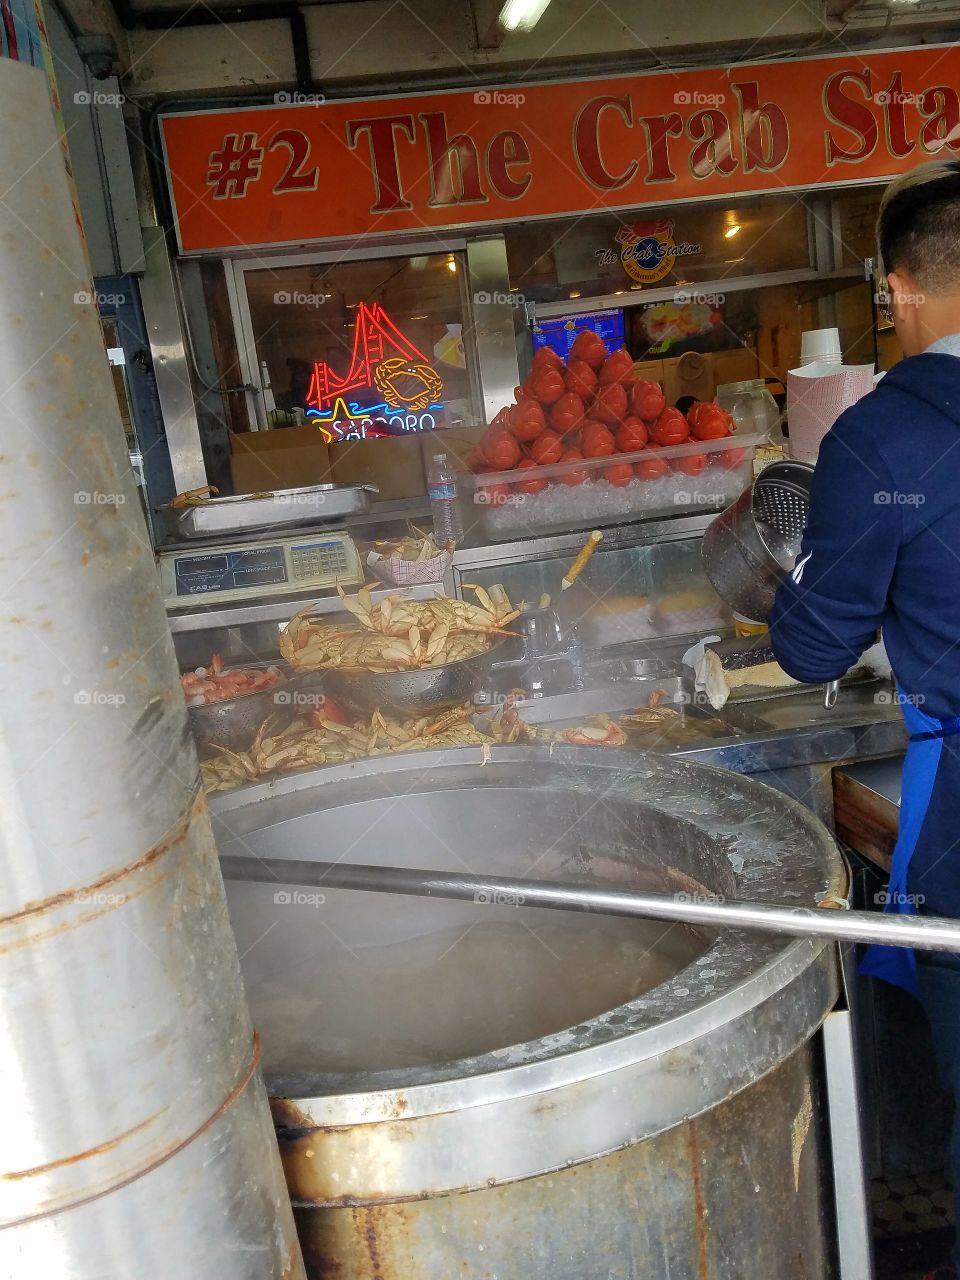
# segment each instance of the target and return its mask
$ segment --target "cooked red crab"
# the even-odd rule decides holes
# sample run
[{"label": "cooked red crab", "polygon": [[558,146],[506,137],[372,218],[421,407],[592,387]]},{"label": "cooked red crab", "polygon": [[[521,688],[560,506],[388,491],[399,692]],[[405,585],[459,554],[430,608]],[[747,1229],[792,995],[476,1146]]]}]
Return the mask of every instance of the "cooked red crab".
[{"label": "cooked red crab", "polygon": [[201,667],[181,675],[181,683],[188,705],[194,706],[212,703],[272,688],[284,680],[283,674],[278,667],[235,667],[224,669],[220,656],[214,653],[208,668]]}]

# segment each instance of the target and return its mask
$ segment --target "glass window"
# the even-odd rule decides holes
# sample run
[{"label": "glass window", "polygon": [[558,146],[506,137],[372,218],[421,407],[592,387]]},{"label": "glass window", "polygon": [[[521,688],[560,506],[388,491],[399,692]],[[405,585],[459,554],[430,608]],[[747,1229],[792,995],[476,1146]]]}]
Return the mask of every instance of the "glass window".
[{"label": "glass window", "polygon": [[244,276],[263,396],[263,414],[267,427],[316,423],[331,441],[402,435],[455,426],[470,426],[479,421],[463,340],[462,264],[455,255],[446,252],[335,263],[314,263],[247,269]]},{"label": "glass window", "polygon": [[844,267],[861,265],[865,258],[877,257],[876,225],[882,189],[871,189],[838,196],[833,201],[835,233],[838,239],[839,253],[839,266]]},{"label": "glass window", "polygon": [[537,302],[638,292],[644,289],[719,280],[728,277],[810,268],[806,205],[796,199],[767,197],[757,200],[707,206],[694,204],[531,224],[505,229],[511,290]]},{"label": "glass window", "polygon": [[[732,627],[732,615],[716,594],[703,571],[700,537],[660,543],[598,550],[565,600],[565,618],[575,620],[586,643],[599,646],[641,640],[660,640],[715,628],[723,630]],[[561,578],[569,566],[568,558],[551,558],[488,567],[471,567],[466,577],[486,588],[501,582],[512,600],[537,601],[545,592],[557,603],[561,596]]]}]

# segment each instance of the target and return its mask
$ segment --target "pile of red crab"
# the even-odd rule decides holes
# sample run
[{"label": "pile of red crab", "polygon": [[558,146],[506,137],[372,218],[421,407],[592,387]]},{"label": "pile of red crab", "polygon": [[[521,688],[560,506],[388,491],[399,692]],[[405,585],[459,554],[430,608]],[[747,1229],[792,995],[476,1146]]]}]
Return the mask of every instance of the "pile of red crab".
[{"label": "pile of red crab", "polygon": [[[529,376],[515,391],[516,404],[501,409],[466,462],[474,473],[529,472],[529,477],[511,477],[512,483],[484,482],[480,500],[497,507],[508,494],[536,495],[552,484],[570,487],[604,481],[615,488],[656,481],[672,473],[697,478],[710,463],[731,471],[744,466],[745,449],[687,450],[679,457],[672,448],[722,440],[734,433],[733,418],[715,403],[695,402],[686,414],[667,406],[659,385],[634,376],[634,360],[624,347],[610,355],[600,335],[586,329],[576,336],[566,366],[552,349],[543,346],[535,354]],[[542,468],[609,458],[609,462],[583,467],[567,465],[564,470],[538,474]]]},{"label": "pile of red crab", "polygon": [[266,690],[284,682],[284,673],[277,666],[259,667],[236,667],[224,668],[219,654],[213,654],[209,667],[201,667],[181,674],[181,684],[188,706],[198,706],[226,700]]}]

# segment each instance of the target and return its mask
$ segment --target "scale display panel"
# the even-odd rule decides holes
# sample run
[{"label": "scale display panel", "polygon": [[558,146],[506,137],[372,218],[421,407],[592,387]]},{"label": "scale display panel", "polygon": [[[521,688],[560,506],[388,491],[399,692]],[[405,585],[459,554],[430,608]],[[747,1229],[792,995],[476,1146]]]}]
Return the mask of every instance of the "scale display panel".
[{"label": "scale display panel", "polygon": [[345,533],[325,533],[321,535],[291,535],[256,544],[242,543],[211,545],[188,550],[163,552],[160,556],[161,587],[168,607],[185,607],[192,603],[217,604],[272,596],[296,590],[333,588],[338,582],[345,587],[363,580],[361,566],[353,540]]},{"label": "scale display panel", "polygon": [[180,596],[257,586],[274,585],[287,582],[287,571],[282,547],[271,546],[246,550],[200,555],[191,554],[177,557],[174,561],[176,580],[176,594]]}]

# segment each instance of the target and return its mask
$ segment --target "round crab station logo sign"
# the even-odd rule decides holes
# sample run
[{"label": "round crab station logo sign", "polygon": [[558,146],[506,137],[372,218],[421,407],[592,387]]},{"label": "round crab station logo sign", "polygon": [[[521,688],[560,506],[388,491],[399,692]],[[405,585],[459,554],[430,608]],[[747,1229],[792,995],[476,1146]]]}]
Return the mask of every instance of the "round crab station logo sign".
[{"label": "round crab station logo sign", "polygon": [[619,247],[619,258],[626,273],[635,282],[643,285],[656,283],[670,274],[679,257],[696,255],[702,253],[702,245],[675,241],[674,222],[671,218],[630,223],[621,226],[616,233],[615,240]]}]

